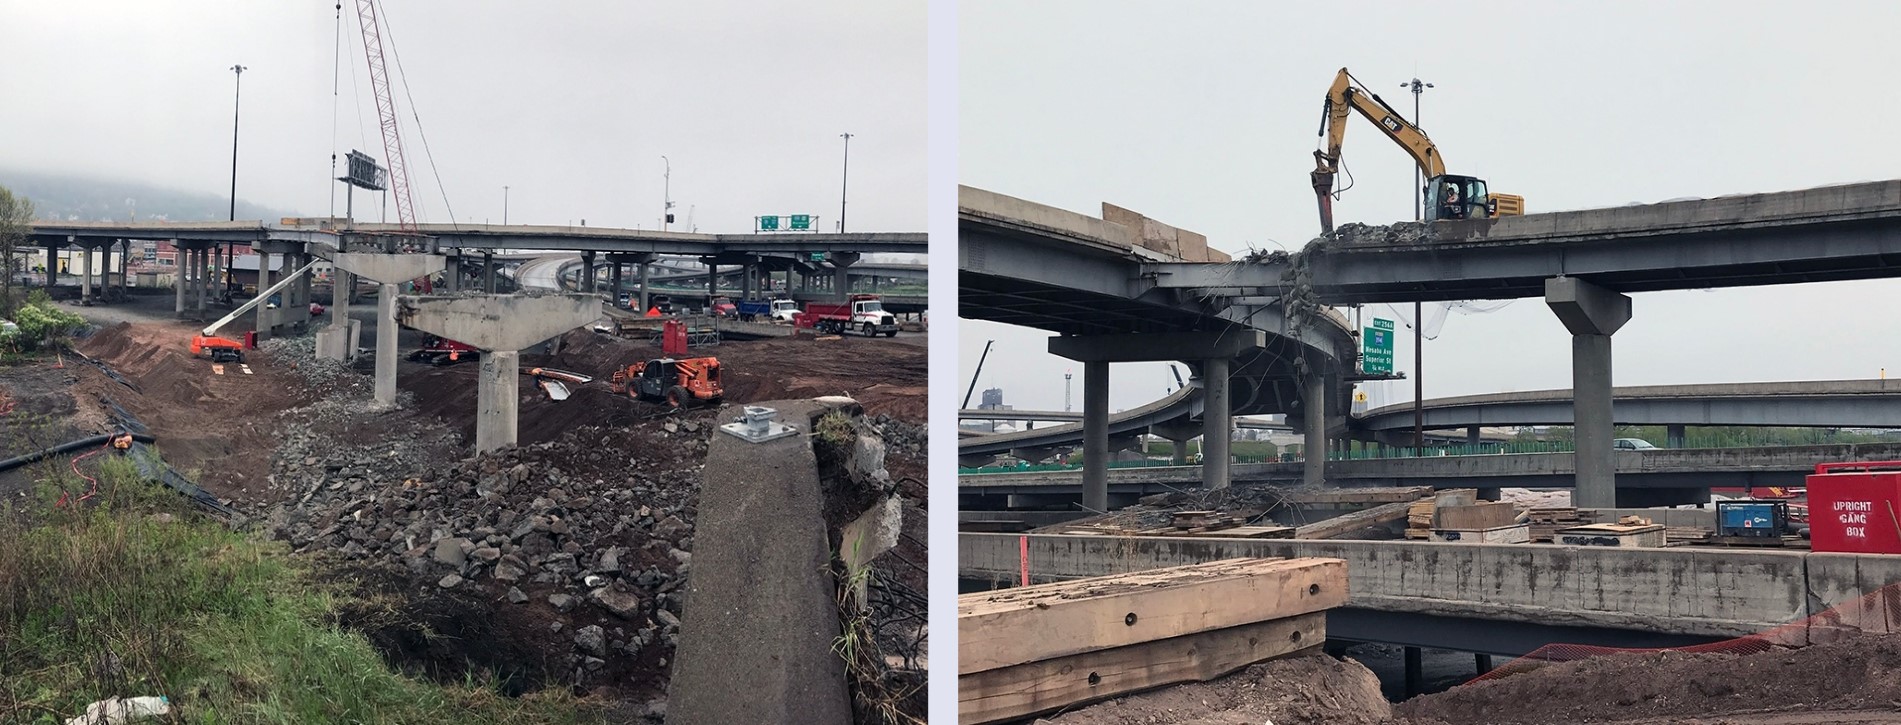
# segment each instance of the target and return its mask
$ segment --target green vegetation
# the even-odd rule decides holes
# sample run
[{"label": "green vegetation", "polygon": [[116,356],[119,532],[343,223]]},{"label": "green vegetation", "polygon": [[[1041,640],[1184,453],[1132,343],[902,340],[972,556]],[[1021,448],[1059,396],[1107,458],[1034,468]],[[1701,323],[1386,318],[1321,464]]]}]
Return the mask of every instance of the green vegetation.
[{"label": "green vegetation", "polygon": [[5,186],[0,186],[0,274],[0,312],[0,318],[11,316],[15,305],[16,254],[28,241],[29,225],[34,215],[34,205],[26,198],[15,194]]},{"label": "green vegetation", "polygon": [[27,297],[26,303],[13,310],[12,317],[18,329],[10,329],[0,326],[0,356],[26,353],[66,346],[69,337],[85,327],[86,323],[81,316],[57,308],[43,290],[36,290]]},{"label": "green vegetation", "polygon": [[109,697],[169,696],[176,723],[569,723],[606,721],[595,705],[553,691],[510,700],[497,692],[493,681],[440,686],[394,673],[365,639],[328,623],[336,608],[332,593],[282,547],[199,518],[167,491],[141,482],[127,460],[97,457],[97,495],[80,506],[54,504],[63,490],[70,499],[91,488],[63,463],[36,467],[42,479],[37,502],[16,511],[0,511],[0,722],[60,722],[81,712],[88,703]]}]

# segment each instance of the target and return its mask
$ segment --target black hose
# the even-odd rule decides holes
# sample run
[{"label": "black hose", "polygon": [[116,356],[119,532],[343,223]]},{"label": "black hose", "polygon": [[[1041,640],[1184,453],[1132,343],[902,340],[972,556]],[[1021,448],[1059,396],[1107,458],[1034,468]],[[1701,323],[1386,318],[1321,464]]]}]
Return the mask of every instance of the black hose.
[{"label": "black hose", "polygon": [[[117,434],[105,434],[69,442],[40,451],[0,461],[0,473],[38,461],[48,457],[72,452],[95,446],[100,446],[109,442]],[[133,434],[133,440],[144,443],[153,443],[157,439],[147,434]]]}]

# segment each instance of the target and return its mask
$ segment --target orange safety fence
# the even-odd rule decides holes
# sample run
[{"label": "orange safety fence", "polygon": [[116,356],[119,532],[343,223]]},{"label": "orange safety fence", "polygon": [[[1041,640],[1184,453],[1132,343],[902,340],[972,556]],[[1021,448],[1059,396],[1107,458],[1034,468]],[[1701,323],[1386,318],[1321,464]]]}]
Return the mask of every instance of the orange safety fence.
[{"label": "orange safety fence", "polygon": [[1742,637],[1690,646],[1654,648],[1624,648],[1564,643],[1546,645],[1470,680],[1476,682],[1532,671],[1549,664],[1580,660],[1613,654],[1672,652],[1733,654],[1738,656],[1762,653],[1778,647],[1794,647],[1828,642],[1864,633],[1878,634],[1901,633],[1901,581],[1843,602],[1817,614]]}]

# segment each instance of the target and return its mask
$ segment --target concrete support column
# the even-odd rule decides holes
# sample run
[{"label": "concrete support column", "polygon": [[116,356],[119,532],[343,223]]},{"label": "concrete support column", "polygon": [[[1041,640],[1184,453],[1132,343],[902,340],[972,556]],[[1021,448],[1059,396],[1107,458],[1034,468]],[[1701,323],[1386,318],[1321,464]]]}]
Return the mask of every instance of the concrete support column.
[{"label": "concrete support column", "polygon": [[1666,448],[1677,449],[1686,447],[1686,426],[1678,424],[1675,424],[1666,426]]},{"label": "concrete support column", "polygon": [[1404,646],[1403,650],[1404,668],[1404,686],[1405,696],[1409,698],[1420,694],[1423,689],[1423,677],[1422,654],[1421,648],[1414,646]]},{"label": "concrete support column", "polygon": [[1084,456],[1082,505],[1086,510],[1098,512],[1106,511],[1108,506],[1107,476],[1109,449],[1108,419],[1109,415],[1109,363],[1105,361],[1086,361],[1084,365],[1084,394],[1083,398]]},{"label": "concrete support column", "polygon": [[[186,271],[187,267],[187,251],[174,245],[175,255],[175,315],[182,318],[185,311],[185,292],[187,281]],[[177,244],[175,239],[172,244]]]},{"label": "concrete support column", "polygon": [[396,297],[398,293],[397,284],[381,283],[379,287],[378,310],[376,321],[377,349],[375,360],[374,397],[379,405],[387,407],[395,404],[396,393],[397,343],[398,323],[396,319]]},{"label": "concrete support column", "polygon": [[81,296],[82,302],[90,303],[93,297],[92,288],[93,248],[88,246],[81,249]]},{"label": "concrete support column", "polygon": [[331,309],[331,318],[333,325],[347,326],[350,319],[350,305],[352,301],[348,292],[356,283],[354,276],[349,272],[337,267],[333,267],[333,297]]},{"label": "concrete support column", "polygon": [[1319,375],[1309,374],[1303,382],[1302,404],[1304,411],[1304,446],[1303,485],[1321,486],[1325,480],[1325,451],[1326,429],[1325,378]]},{"label": "concrete support column", "polygon": [[651,263],[642,261],[638,266],[640,312],[644,314],[650,306],[650,273]]},{"label": "concrete support column", "polygon": [[624,291],[623,276],[624,264],[618,260],[614,260],[610,270],[610,279],[612,302],[618,306],[618,297]]},{"label": "concrete support column", "polygon": [[460,292],[462,274],[461,259],[459,255],[448,258],[447,268],[444,274],[445,290],[450,293]]},{"label": "concrete support column", "polygon": [[1573,335],[1573,398],[1576,446],[1574,461],[1576,476],[1573,505],[1581,507],[1615,508],[1617,499],[1612,443],[1614,432],[1612,409],[1612,357],[1611,336],[1631,318],[1631,298],[1574,278],[1560,277],[1546,280],[1546,302]]},{"label": "concrete support column", "polygon": [[[312,274],[306,273],[299,277],[294,286],[297,292],[298,300],[295,309],[295,318],[307,322],[311,321],[310,308],[312,293]],[[312,255],[305,253],[296,256],[298,263],[296,269],[300,269],[310,264],[312,260]]]},{"label": "concrete support column", "polygon": [[197,251],[197,270],[198,282],[196,286],[196,296],[195,309],[197,313],[197,318],[201,320],[205,319],[208,303],[210,284],[210,260],[211,250],[208,248]]},{"label": "concrete support column", "polygon": [[828,255],[835,267],[832,279],[834,287],[833,292],[842,299],[850,295],[849,267],[861,258],[859,253],[839,252]]},{"label": "concrete support column", "polygon": [[1490,654],[1481,654],[1474,654],[1476,674],[1481,675],[1487,674],[1493,670],[1493,660]]},{"label": "concrete support column", "polygon": [[517,431],[517,412],[519,401],[519,351],[489,351],[481,355],[478,379],[478,390],[475,450],[477,454],[515,444]]},{"label": "concrete support column", "polygon": [[[261,249],[258,255],[259,269],[256,286],[259,298],[265,297],[264,291],[274,283],[271,278],[272,254]],[[270,310],[266,301],[258,304],[254,309],[255,315],[255,329],[261,337],[270,333],[274,322],[274,310]]]},{"label": "concrete support column", "polygon": [[596,291],[596,278],[595,253],[591,251],[585,251],[581,253],[582,261],[582,268],[577,291],[592,293]]},{"label": "concrete support column", "polygon": [[1480,445],[1482,441],[1480,426],[1469,426],[1466,431],[1466,446],[1475,448]]},{"label": "concrete support column", "polygon": [[1176,439],[1171,438],[1170,441],[1172,446],[1171,465],[1181,466],[1187,465],[1188,461],[1187,446],[1192,439],[1188,438]]},{"label": "concrete support column", "polygon": [[[53,246],[48,246],[46,252],[46,260],[45,267],[47,271],[46,284],[46,288],[49,294],[55,285],[57,274],[58,248]],[[181,260],[183,259],[181,251]]]},{"label": "concrete support column", "polygon": [[1202,482],[1205,490],[1226,489],[1230,484],[1232,423],[1229,388],[1230,362],[1227,358],[1212,358],[1203,362],[1204,397],[1202,459]]},{"label": "concrete support column", "polygon": [[742,265],[741,282],[740,289],[741,299],[746,300],[752,299],[752,288],[753,278],[755,274],[755,267],[751,263]]},{"label": "concrete support column", "polygon": [[708,284],[708,305],[710,309],[712,298],[718,295],[717,283],[718,273],[718,265],[714,262],[712,258],[705,258],[705,262],[707,266]]},{"label": "concrete support column", "polygon": [[496,293],[496,272],[495,265],[492,253],[484,253],[484,258],[482,275],[482,288],[483,292],[490,294]]}]

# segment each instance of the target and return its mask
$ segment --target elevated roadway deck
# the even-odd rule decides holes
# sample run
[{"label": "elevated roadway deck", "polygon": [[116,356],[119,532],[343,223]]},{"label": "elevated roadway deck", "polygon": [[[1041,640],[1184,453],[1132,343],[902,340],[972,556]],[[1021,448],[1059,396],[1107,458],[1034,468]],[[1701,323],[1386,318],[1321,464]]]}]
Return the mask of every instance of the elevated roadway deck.
[{"label": "elevated roadway deck", "polygon": [[[1618,387],[1613,389],[1612,422],[1625,425],[1763,426],[1901,428],[1901,380],[1843,380]],[[1573,423],[1572,391],[1563,389],[1429,399],[1422,404],[1426,429],[1495,426],[1568,425]],[[1408,403],[1372,409],[1355,420],[1352,427],[1373,431],[1412,430],[1414,408]]]}]

